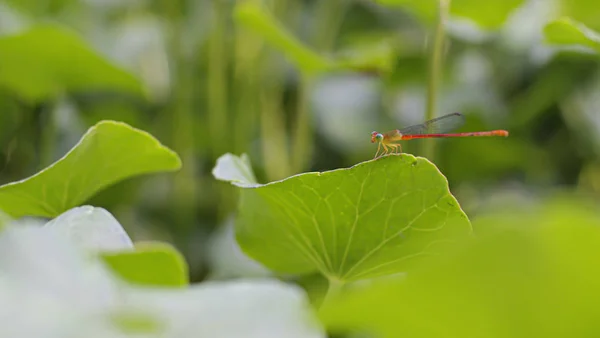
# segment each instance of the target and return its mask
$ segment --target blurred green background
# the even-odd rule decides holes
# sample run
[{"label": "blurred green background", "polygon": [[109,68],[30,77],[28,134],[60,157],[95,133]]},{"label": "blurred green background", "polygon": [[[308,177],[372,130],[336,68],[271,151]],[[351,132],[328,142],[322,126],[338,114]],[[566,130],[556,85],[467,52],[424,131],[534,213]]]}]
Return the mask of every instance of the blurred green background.
[{"label": "blurred green background", "polygon": [[[135,241],[149,239],[173,242],[189,261],[193,281],[265,273],[239,256],[233,243],[231,225],[236,205],[236,189],[211,177],[216,158],[227,152],[248,154],[261,183],[303,172],[347,167],[372,158],[377,147],[369,142],[371,130],[385,131],[421,122],[426,118],[432,33],[435,28],[436,1],[396,0],[272,0],[268,1],[182,0],[0,0],[0,182],[5,183],[25,178],[63,156],[90,126],[103,119],[119,120],[149,132],[180,154],[184,164],[180,173],[142,177],[117,184],[88,202],[106,208],[116,216]],[[446,42],[434,116],[460,111],[468,118],[462,131],[509,129],[510,138],[436,140],[435,152],[429,157],[449,180],[450,187],[469,217],[507,206],[527,207],[529,203],[560,189],[595,197],[600,191],[600,81],[597,55],[576,49],[560,50],[543,42],[543,27],[550,21],[565,15],[600,30],[600,4],[590,0],[499,0],[486,2],[453,0],[446,28]],[[406,152],[422,155],[420,141],[403,144]]]}]

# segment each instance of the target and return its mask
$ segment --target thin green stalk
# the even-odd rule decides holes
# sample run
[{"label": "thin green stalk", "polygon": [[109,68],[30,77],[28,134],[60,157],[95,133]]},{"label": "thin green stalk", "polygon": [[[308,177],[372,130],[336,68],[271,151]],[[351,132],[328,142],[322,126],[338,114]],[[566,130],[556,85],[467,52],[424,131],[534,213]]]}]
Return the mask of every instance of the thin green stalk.
[{"label": "thin green stalk", "polygon": [[[434,34],[434,39],[431,51],[428,89],[427,96],[427,104],[425,120],[429,120],[435,118],[437,107],[438,88],[442,73],[442,69],[445,34],[445,26],[448,14],[450,4],[450,0],[439,0],[438,5],[438,18]],[[423,155],[429,159],[433,159],[435,152],[435,144],[433,139],[425,139],[423,142]]]},{"label": "thin green stalk", "polygon": [[346,11],[348,0],[329,0],[319,2],[316,15],[316,27],[313,38],[316,48],[321,52],[328,52],[333,48],[335,40],[341,26],[342,20]]},{"label": "thin green stalk", "polygon": [[326,307],[337,297],[341,294],[342,290],[343,290],[344,282],[335,278],[329,278],[328,281],[329,283],[327,291],[320,306],[320,309],[324,309]]},{"label": "thin green stalk", "polygon": [[183,10],[181,1],[171,0],[164,0],[163,4],[166,15],[169,20],[168,30],[169,34],[169,49],[171,53],[171,62],[173,90],[170,109],[166,110],[167,117],[172,119],[171,135],[174,149],[181,157],[183,164],[182,170],[173,175],[173,196],[172,200],[173,206],[172,211],[175,222],[183,231],[179,233],[182,247],[186,246],[187,231],[193,226],[197,198],[194,159],[195,154],[193,113],[193,93],[194,83],[193,64],[184,55],[180,37],[182,36],[181,19]]},{"label": "thin green stalk", "polygon": [[214,1],[213,4],[215,12],[213,16],[212,29],[208,44],[208,99],[208,112],[211,143],[212,149],[215,155],[219,156],[226,151],[228,133],[227,102],[227,66],[226,33],[228,9],[224,1]]},{"label": "thin green stalk", "polygon": [[40,129],[39,160],[39,168],[40,170],[47,167],[53,162],[56,149],[57,134],[56,117],[56,108],[54,104],[45,104],[40,107],[38,118],[39,118]]},{"label": "thin green stalk", "polygon": [[[312,85],[315,79],[312,75],[306,74],[302,74],[298,88],[298,95],[296,111],[296,119],[293,127],[292,156],[292,171],[297,172],[304,171],[309,164],[312,157],[313,149],[312,139],[313,133],[311,114],[309,102]],[[346,7],[348,1],[342,0],[328,0],[317,3],[316,22],[316,29],[313,36],[314,44],[319,52],[328,54],[334,46],[335,39],[339,31]]]},{"label": "thin green stalk", "polygon": [[[260,122],[261,126],[260,139],[264,166],[267,178],[270,181],[284,178],[292,174],[288,144],[288,133],[286,130],[284,109],[283,106],[283,82],[284,74],[273,68],[273,52],[265,49],[263,49],[260,56],[258,57],[260,66],[256,74],[261,76],[262,84],[260,88],[258,97],[259,101],[258,107],[260,114]],[[288,9],[289,2],[284,0],[273,1],[268,5],[276,16],[284,17]]]},{"label": "thin green stalk", "polygon": [[260,92],[260,88],[259,83],[260,73],[256,66],[258,62],[258,57],[261,53],[262,49],[262,44],[244,29],[237,27],[235,35],[235,67],[234,72],[235,94],[237,98],[235,101],[234,117],[232,120],[234,124],[234,153],[239,154],[247,152],[251,141],[257,126],[257,121],[259,117],[258,110],[259,103],[257,99]]},{"label": "thin green stalk", "polygon": [[265,88],[261,95],[260,107],[261,119],[261,143],[265,170],[269,181],[285,178],[291,174],[289,155],[287,148],[287,141],[285,127],[283,119],[283,110],[281,106],[281,89],[276,85],[270,88]]},{"label": "thin green stalk", "polygon": [[299,172],[305,170],[312,156],[312,136],[313,132],[311,114],[309,107],[309,94],[312,87],[311,84],[311,80],[309,75],[302,75],[298,84],[297,113],[295,124],[292,152],[292,170],[295,172]]}]

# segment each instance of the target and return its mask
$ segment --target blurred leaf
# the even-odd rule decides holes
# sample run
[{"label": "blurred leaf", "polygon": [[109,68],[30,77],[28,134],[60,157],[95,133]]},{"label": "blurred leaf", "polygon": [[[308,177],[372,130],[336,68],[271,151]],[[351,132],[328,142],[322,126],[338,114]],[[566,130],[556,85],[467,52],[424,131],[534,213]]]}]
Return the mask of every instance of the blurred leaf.
[{"label": "blurred leaf", "polygon": [[546,41],[553,44],[568,45],[577,45],[590,48],[597,53],[600,53],[600,34],[588,28],[584,25],[569,18],[564,18],[550,22],[544,29]]},{"label": "blurred leaf", "polygon": [[236,5],[235,12],[235,18],[238,23],[255,32],[261,36],[272,45],[278,49],[302,71],[311,73],[327,70],[333,68],[333,62],[323,57],[306,46],[299,41],[281,25],[273,15],[260,5],[254,1],[243,1]]},{"label": "blurred leaf", "polygon": [[0,37],[0,63],[2,67],[0,74],[0,86],[8,88],[24,98],[34,101],[47,99],[60,94],[64,91],[81,91],[100,90],[129,92],[141,95],[142,91],[140,83],[130,74],[115,66],[91,48],[79,37],[72,32],[57,26],[47,25],[41,25],[15,35]]},{"label": "blurred leaf", "polygon": [[[450,14],[455,17],[469,19],[481,27],[488,30],[500,28],[504,23],[513,10],[523,4],[524,0],[490,0],[485,2],[474,0],[451,0],[450,3]],[[397,6],[404,7],[415,14],[420,19],[431,22],[437,19],[437,0],[375,0],[381,4],[391,6]]]},{"label": "blurred leaf", "polygon": [[536,76],[532,81],[533,83],[515,96],[512,103],[512,118],[510,122],[513,127],[522,127],[529,123],[539,116],[565,97],[569,97],[578,86],[593,76],[594,72],[589,70],[595,69],[597,62],[597,58],[593,54],[593,60],[589,60],[590,55],[586,56],[581,54],[573,55],[562,54],[555,57],[541,69],[537,72]]},{"label": "blurred leaf", "polygon": [[46,227],[49,227],[66,235],[83,248],[92,251],[109,251],[129,249],[133,249],[133,243],[119,222],[114,217],[114,216],[104,209],[90,206],[81,206],[69,210],[45,224]]},{"label": "blurred leaf", "polygon": [[3,2],[7,3],[11,7],[35,16],[46,16],[50,14],[55,15],[59,14],[63,10],[68,7],[75,8],[79,5],[77,0],[50,0],[42,2],[35,0],[4,0]]},{"label": "blurred leaf", "polygon": [[149,286],[166,286],[179,287],[188,285],[188,269],[185,260],[179,252],[171,246],[163,243],[136,243],[134,251],[106,252],[101,254],[102,259],[108,264],[115,273],[128,282],[135,284]]},{"label": "blurred leaf", "polygon": [[389,72],[392,68],[394,52],[390,43],[385,41],[380,41],[358,49],[344,51],[338,57],[330,58],[322,55],[305,45],[284,28],[270,12],[255,1],[247,0],[237,5],[235,11],[235,17],[238,23],[260,35],[270,44],[281,52],[302,71],[308,73],[316,73],[347,69],[362,71]]},{"label": "blurred leaf", "polygon": [[351,168],[319,173],[306,173],[268,184],[249,187],[234,181],[235,185],[242,187],[238,218],[236,222],[237,239],[242,249],[251,257],[277,272],[301,274],[318,270],[327,277],[345,281],[357,280],[401,271],[412,259],[434,253],[438,246],[451,241],[454,236],[463,236],[471,233],[471,224],[448,189],[447,181],[434,165],[422,158],[416,158],[411,155],[387,157],[359,164]]},{"label": "blurred leaf", "polygon": [[341,68],[388,73],[392,71],[395,65],[396,56],[391,39],[379,39],[374,41],[362,41],[346,48],[336,54],[338,64]]},{"label": "blurred leaf", "polygon": [[585,210],[571,202],[562,201],[526,212],[503,211],[497,214],[491,214],[476,222],[477,229],[487,229],[454,253],[433,258],[409,273],[405,281],[348,293],[345,298],[339,298],[330,303],[321,313],[329,328],[336,331],[365,329],[379,333],[384,337],[488,337],[595,337],[600,331],[600,325],[597,319],[597,305],[600,300],[600,261],[597,250],[600,245],[600,219],[596,209]]},{"label": "blurred leaf", "polygon": [[577,21],[582,23],[596,30],[600,30],[600,7],[596,0],[560,0],[557,2],[558,6],[557,11],[563,16],[572,18]]},{"label": "blurred leaf", "polygon": [[13,217],[30,216],[54,217],[71,208],[85,201],[98,191],[114,183],[133,176],[164,171],[173,171],[181,168],[181,162],[177,154],[164,146],[149,134],[122,123],[111,121],[102,121],[89,129],[76,146],[69,151],[65,156],[47,168],[24,180],[0,186],[0,209]]},{"label": "blurred leaf", "polygon": [[218,158],[217,162],[212,171],[213,176],[219,180],[228,181],[241,185],[246,185],[250,186],[258,183],[254,175],[249,158],[247,154],[243,154],[239,157],[228,153]]},{"label": "blurred leaf", "polygon": [[494,29],[502,27],[505,22],[511,13],[525,2],[525,0],[489,0],[484,2],[477,0],[452,0],[450,6],[451,15],[462,18],[466,18],[472,20],[482,28],[487,29]]},{"label": "blurred leaf", "polygon": [[4,304],[0,318],[0,337],[76,337],[83,336],[93,338],[144,337],[181,338],[212,337],[261,337],[318,338],[325,337],[322,328],[315,322],[305,295],[300,288],[274,280],[203,283],[184,288],[162,288],[127,285],[113,276],[102,261],[88,255],[62,234],[50,228],[28,227],[9,227],[0,234],[0,298]]},{"label": "blurred leaf", "polygon": [[205,280],[225,280],[237,278],[246,278],[267,277],[271,275],[270,271],[243,253],[238,244],[235,238],[234,218],[230,217],[225,223],[220,225],[213,233],[208,241],[207,254],[208,265],[210,269],[210,273]]}]

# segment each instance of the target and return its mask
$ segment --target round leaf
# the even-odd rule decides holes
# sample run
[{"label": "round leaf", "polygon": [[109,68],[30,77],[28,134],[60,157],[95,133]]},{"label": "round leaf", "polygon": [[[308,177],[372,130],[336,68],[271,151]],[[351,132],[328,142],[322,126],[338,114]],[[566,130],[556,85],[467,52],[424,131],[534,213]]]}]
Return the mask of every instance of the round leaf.
[{"label": "round leaf", "polygon": [[348,281],[396,273],[403,270],[412,259],[434,253],[446,243],[456,237],[470,234],[472,230],[469,221],[448,189],[448,184],[445,178],[430,161],[410,155],[384,157],[377,160],[364,162],[351,168],[319,173],[307,173],[264,185],[252,185],[234,183],[242,188],[238,219],[236,223],[237,239],[242,249],[250,256],[271,269],[283,273],[307,273],[317,270],[329,278]]}]

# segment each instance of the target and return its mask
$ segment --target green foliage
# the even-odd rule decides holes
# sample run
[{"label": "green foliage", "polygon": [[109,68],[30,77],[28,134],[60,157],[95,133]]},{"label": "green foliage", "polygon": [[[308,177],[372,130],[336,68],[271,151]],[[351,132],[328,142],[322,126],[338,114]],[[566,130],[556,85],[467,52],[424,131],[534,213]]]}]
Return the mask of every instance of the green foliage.
[{"label": "green foliage", "polygon": [[127,178],[142,174],[178,170],[181,166],[181,162],[177,154],[167,148],[149,134],[122,123],[110,121],[102,121],[89,129],[76,146],[60,160],[33,176],[21,181],[10,183],[0,187],[0,209],[12,217],[31,216],[53,217],[85,201],[103,188]]},{"label": "green foliage", "polygon": [[590,27],[595,30],[600,30],[600,8],[596,0],[560,0],[558,3],[558,10],[563,16],[569,17]]},{"label": "green foliage", "polygon": [[547,42],[554,44],[560,45],[581,46],[589,48],[598,53],[600,53],[600,34],[590,29],[583,24],[575,21],[569,18],[563,18],[551,22],[545,27],[544,34]]},{"label": "green foliage", "polygon": [[152,286],[165,286],[180,287],[188,285],[188,269],[184,259],[176,249],[169,245],[162,243],[136,243],[135,251],[123,251],[102,253],[102,258],[111,268],[120,277],[133,284]]},{"label": "green foliage", "polygon": [[422,158],[416,158],[410,155],[391,156],[359,164],[351,168],[319,173],[307,173],[264,185],[256,185],[246,181],[241,181],[237,175],[228,176],[228,172],[234,172],[230,165],[242,163],[233,161],[231,155],[227,155],[229,160],[219,161],[214,171],[216,178],[230,181],[241,188],[239,216],[236,222],[237,239],[242,249],[250,256],[277,272],[298,274],[319,271],[328,278],[345,282],[401,272],[416,258],[434,253],[446,243],[471,233],[471,224],[448,189],[447,181],[432,163]]},{"label": "green foliage", "polygon": [[[13,181],[77,141],[81,124],[88,127],[98,121],[66,156],[30,178],[0,186],[0,301],[0,313],[15,313],[0,319],[0,337],[60,337],[91,332],[92,337],[122,338],[142,335],[150,338],[225,337],[325,337],[322,328],[311,320],[308,305],[320,306],[321,322],[334,331],[369,331],[392,337],[596,337],[600,271],[596,253],[600,240],[597,200],[588,210],[569,198],[540,208],[533,193],[558,185],[600,193],[598,102],[597,98],[600,7],[595,0],[557,0],[555,9],[544,1],[504,0],[341,0],[149,1],[10,0],[0,3],[0,180]],[[370,127],[392,129],[424,117],[456,110],[468,116],[464,131],[509,128],[510,139],[469,139],[435,140],[438,151],[427,160],[413,155],[394,155],[362,163],[376,149],[367,143]],[[180,170],[181,158],[149,134],[108,118],[149,127],[184,158],[185,170],[173,179],[148,180],[138,185],[115,184],[138,175]],[[432,35],[439,4],[449,3],[450,19],[470,22],[480,30],[454,29],[450,43],[434,42],[445,28]],[[554,45],[584,47],[596,53],[539,53],[540,21],[565,16],[544,28],[545,41]],[[282,54],[301,74],[293,77],[265,45]],[[132,241],[125,229],[134,237],[167,238],[169,243]],[[109,62],[104,53],[129,65],[136,76]],[[223,152],[211,174],[236,186],[214,182],[207,169]],[[93,201],[107,209],[82,204],[102,190],[104,197]],[[215,281],[243,277],[273,278],[265,281]],[[261,185],[256,177],[282,178],[300,172],[295,176]],[[439,81],[424,101],[428,79]],[[443,56],[444,71],[427,64]],[[22,216],[51,217],[50,221],[31,220]],[[416,150],[422,141],[414,141],[404,151]],[[47,19],[73,29],[41,23]],[[226,152],[250,152],[240,158]],[[249,158],[257,159],[255,176]],[[503,207],[503,203],[519,206],[520,210]],[[519,15],[507,20],[525,2]],[[143,88],[152,88],[146,102]]]},{"label": "green foliage", "polygon": [[273,16],[273,15],[257,3],[253,1],[243,1],[236,6],[235,13],[235,17],[238,23],[244,25],[263,37],[271,44],[282,52],[300,69],[306,72],[319,72],[332,69],[334,65],[332,61],[320,55],[303,44],[284,28]]},{"label": "green foliage", "polygon": [[0,86],[15,92],[19,96],[32,101],[39,101],[52,98],[64,92],[79,92],[97,90],[118,91],[142,95],[142,90],[139,81],[130,74],[115,66],[89,47],[87,43],[72,32],[58,26],[50,25],[39,25],[18,34],[0,37],[0,63],[2,67],[0,74]]},{"label": "green foliage", "polygon": [[395,53],[389,41],[374,41],[368,48],[365,46],[351,50],[346,50],[335,56],[323,56],[301,42],[291,33],[265,8],[255,1],[243,1],[236,6],[235,13],[236,21],[242,26],[250,29],[262,37],[270,44],[281,52],[301,71],[310,74],[348,69],[359,70],[367,70],[379,72],[387,72],[391,70],[391,65]]},{"label": "green foliage", "polygon": [[[475,0],[453,0],[448,2],[450,3],[450,14],[455,17],[467,19],[473,22],[482,28],[488,30],[500,28],[504,23],[509,15],[517,8],[524,3],[524,0],[492,0],[483,2]],[[429,22],[434,20],[436,16],[438,5],[438,0],[375,0],[379,3],[390,6],[397,6],[406,8],[422,19]]]},{"label": "green foliage", "polygon": [[594,208],[584,209],[571,201],[561,200],[526,211],[502,210],[473,221],[478,229],[484,229],[477,238],[467,242],[453,253],[431,259],[409,273],[407,278],[401,281],[388,282],[349,292],[346,297],[337,299],[321,312],[322,318],[333,331],[361,330],[377,331],[383,337],[500,337],[592,337],[600,333],[600,326],[596,318],[596,305],[600,299],[600,266],[597,251],[600,244],[600,216]]}]

